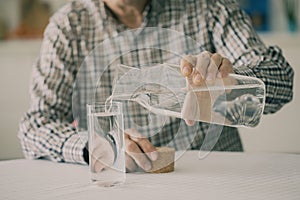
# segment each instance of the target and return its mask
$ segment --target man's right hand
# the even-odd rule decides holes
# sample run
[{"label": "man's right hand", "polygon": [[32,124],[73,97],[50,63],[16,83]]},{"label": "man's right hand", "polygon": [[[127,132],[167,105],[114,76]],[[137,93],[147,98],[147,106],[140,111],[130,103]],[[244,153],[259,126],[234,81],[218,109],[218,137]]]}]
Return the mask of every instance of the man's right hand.
[{"label": "man's right hand", "polygon": [[[180,66],[182,75],[186,78],[188,88],[196,88],[199,86],[207,87],[207,84],[214,83],[217,78],[226,78],[230,73],[234,73],[233,65],[230,60],[217,53],[212,54],[211,52],[205,51],[197,55],[191,55],[184,57],[181,61]],[[210,122],[211,118],[211,108],[212,104],[210,91],[203,91],[199,92],[188,93],[184,102],[182,112],[183,117],[185,117],[186,124],[191,126],[195,124],[194,120],[201,121]]]}]

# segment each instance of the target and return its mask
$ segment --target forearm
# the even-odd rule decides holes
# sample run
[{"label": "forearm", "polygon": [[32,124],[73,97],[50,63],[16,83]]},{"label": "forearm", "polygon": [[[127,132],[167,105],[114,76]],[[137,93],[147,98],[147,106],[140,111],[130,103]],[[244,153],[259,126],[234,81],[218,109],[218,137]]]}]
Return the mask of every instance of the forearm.
[{"label": "forearm", "polygon": [[[265,83],[266,89],[265,114],[276,112],[285,104],[291,101],[293,96],[293,80],[294,74],[293,70],[283,56],[280,49],[276,47],[267,47],[261,40],[252,27],[250,18],[240,9],[236,1],[230,0],[219,0],[211,9],[210,20],[215,20],[209,24],[214,24],[211,28],[212,41],[214,41],[215,49],[217,52],[226,57],[233,63],[235,73],[243,75],[252,76],[259,78]],[[216,16],[215,13],[219,13],[220,16]]]},{"label": "forearm", "polygon": [[36,158],[45,157],[58,162],[64,162],[85,163],[83,156],[83,150],[87,141],[87,137],[82,137],[77,133],[76,129],[72,124],[73,120],[72,105],[73,86],[77,71],[81,63],[85,56],[81,54],[81,42],[73,39],[76,38],[76,25],[70,22],[70,16],[61,11],[56,14],[50,19],[50,23],[45,30],[44,37],[39,57],[33,68],[30,90],[31,102],[30,108],[21,121],[18,135],[22,145],[25,157],[33,159]]},{"label": "forearm", "polygon": [[269,47],[260,55],[261,61],[255,65],[243,66],[239,67],[235,67],[235,73],[243,75],[254,76],[261,79],[265,83],[266,89],[266,98],[265,105],[264,114],[274,113],[280,109],[284,105],[292,100],[293,96],[293,85],[294,73],[291,67],[283,57],[281,52],[279,48],[273,47]]},{"label": "forearm", "polygon": [[86,163],[84,159],[83,150],[86,147],[87,137],[81,136],[77,133],[76,129],[70,124],[56,121],[52,121],[46,116],[39,112],[28,112],[22,120],[20,124],[20,127],[18,135],[22,146],[25,157],[31,159],[35,159],[45,157],[53,161],[60,162],[68,162],[85,164]]}]

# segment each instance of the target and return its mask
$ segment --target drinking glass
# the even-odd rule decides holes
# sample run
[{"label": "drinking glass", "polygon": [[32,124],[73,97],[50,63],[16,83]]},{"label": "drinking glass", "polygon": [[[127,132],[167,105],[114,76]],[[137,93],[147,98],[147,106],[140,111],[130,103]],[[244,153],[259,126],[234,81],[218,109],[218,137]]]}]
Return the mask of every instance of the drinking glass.
[{"label": "drinking glass", "polygon": [[126,176],[125,160],[124,139],[124,128],[122,107],[122,103],[118,102],[110,102],[108,103],[92,103],[87,105],[88,130],[89,134],[89,163],[91,178],[92,182],[99,186],[108,187],[119,185],[125,182]]}]

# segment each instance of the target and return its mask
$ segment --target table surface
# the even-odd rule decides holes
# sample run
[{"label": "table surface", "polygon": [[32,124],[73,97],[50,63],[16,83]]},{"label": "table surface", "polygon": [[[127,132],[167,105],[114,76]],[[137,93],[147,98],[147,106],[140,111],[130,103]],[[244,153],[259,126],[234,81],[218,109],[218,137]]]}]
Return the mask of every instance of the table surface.
[{"label": "table surface", "polygon": [[44,160],[22,160],[0,161],[0,199],[6,200],[19,199],[65,199],[111,199],[149,199],[153,200],[162,199],[232,199],[249,199],[253,200],[262,199],[290,199],[300,200],[300,155],[284,154],[260,154],[217,152],[211,153],[203,159],[198,159],[198,151],[187,151],[176,163],[175,168],[175,172],[164,174],[127,174],[126,184],[112,188],[103,188],[90,184],[88,166],[62,163],[55,163]]}]

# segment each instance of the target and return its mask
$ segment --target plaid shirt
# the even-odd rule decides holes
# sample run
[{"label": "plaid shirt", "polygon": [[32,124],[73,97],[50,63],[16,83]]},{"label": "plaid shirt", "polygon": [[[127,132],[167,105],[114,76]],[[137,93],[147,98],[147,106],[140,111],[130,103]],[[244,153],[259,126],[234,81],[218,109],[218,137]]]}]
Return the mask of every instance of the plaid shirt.
[{"label": "plaid shirt", "polygon": [[[82,62],[96,46],[106,39],[114,36],[128,29],[119,22],[101,0],[83,0],[81,1],[71,2],[58,11],[51,19],[45,33],[39,58],[33,67],[30,91],[31,97],[31,104],[30,108],[21,121],[18,135],[20,139],[25,157],[34,158],[47,157],[54,161],[65,162],[85,163],[83,156],[83,150],[86,144],[84,137],[80,137],[72,123],[74,119],[72,113],[72,103],[73,85],[75,81],[76,75],[81,76],[78,72]],[[239,7],[238,3],[233,0],[167,0],[163,1],[151,0],[143,12],[142,29],[146,27],[161,27],[175,30],[190,37],[198,42],[200,52],[205,50],[218,53],[228,58],[233,63],[235,73],[260,78],[266,85],[266,98],[264,114],[273,113],[277,111],[292,99],[293,70],[282,55],[281,50],[277,47],[267,47],[259,38],[253,29],[249,18]],[[223,127],[222,134],[213,150],[228,151],[243,151],[237,128]],[[206,123],[200,123],[192,138],[189,131],[179,137],[176,146],[187,145],[192,149],[199,149],[210,125]],[[169,118],[161,133],[149,139],[157,146],[164,145],[175,137],[171,133],[178,130],[181,119]],[[133,66],[144,62],[142,57],[136,56],[136,59],[129,58],[122,61],[121,63]],[[111,74],[107,73],[107,91],[102,91],[102,98],[111,95]],[[78,91],[77,95],[80,105],[85,105],[87,97]],[[107,50],[108,55],[116,53],[117,49],[112,48]],[[137,118],[143,119],[143,114],[138,112]],[[153,55],[152,59],[158,57]]]}]

